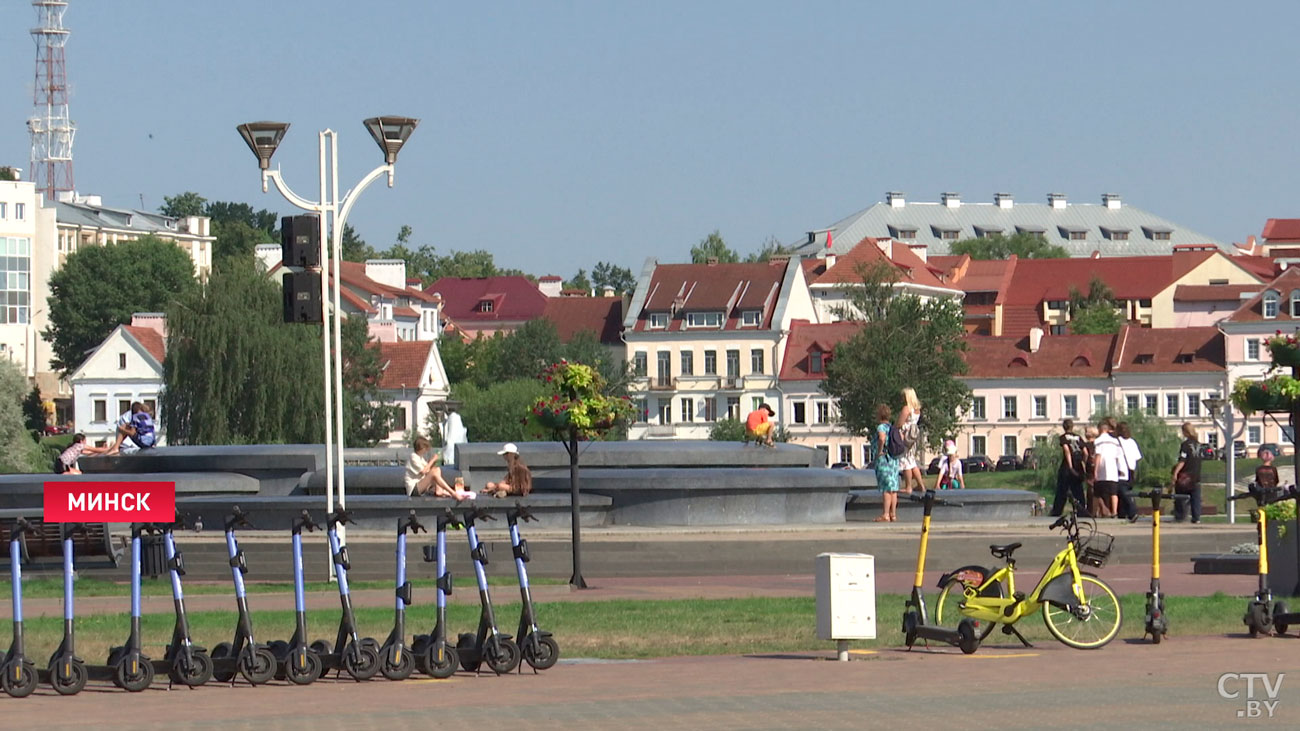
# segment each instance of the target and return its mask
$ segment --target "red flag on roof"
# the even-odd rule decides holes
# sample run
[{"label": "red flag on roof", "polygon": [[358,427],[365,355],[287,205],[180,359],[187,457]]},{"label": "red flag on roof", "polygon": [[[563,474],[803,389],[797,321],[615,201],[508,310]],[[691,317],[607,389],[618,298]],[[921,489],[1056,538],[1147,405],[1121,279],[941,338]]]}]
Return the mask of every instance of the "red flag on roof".
[{"label": "red flag on roof", "polygon": [[827,231],[826,238],[826,248],[829,250],[832,246],[832,233],[829,231]]}]

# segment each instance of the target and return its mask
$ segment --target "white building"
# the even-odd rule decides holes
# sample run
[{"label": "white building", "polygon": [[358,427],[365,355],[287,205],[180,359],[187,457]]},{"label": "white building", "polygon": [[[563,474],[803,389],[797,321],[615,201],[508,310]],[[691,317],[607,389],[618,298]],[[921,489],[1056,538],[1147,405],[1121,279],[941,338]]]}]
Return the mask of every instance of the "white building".
[{"label": "white building", "polygon": [[41,205],[44,198],[36,191],[34,182],[0,181],[0,357],[20,365],[26,376],[32,379],[47,399],[70,394],[65,384],[61,392],[58,378],[49,365],[52,353],[49,343],[41,339],[40,332],[48,326],[47,300],[49,295],[49,275],[58,263],[55,253],[55,209]]},{"label": "white building", "polygon": [[[116,419],[130,408],[132,402],[138,401],[148,405],[156,416],[164,380],[163,363],[165,355],[164,320],[161,314],[148,313],[133,315],[132,324],[117,327],[69,377],[72,387],[75,415],[75,431],[84,433],[91,444],[111,443],[116,437]],[[157,418],[158,426],[158,445],[165,445],[165,424]]]},{"label": "white building", "polygon": [[387,441],[391,443],[405,443],[409,435],[428,433],[428,419],[436,404],[446,401],[449,394],[449,384],[440,356],[436,341],[388,341],[378,343],[382,373],[379,386],[387,400],[396,410],[394,421]]}]

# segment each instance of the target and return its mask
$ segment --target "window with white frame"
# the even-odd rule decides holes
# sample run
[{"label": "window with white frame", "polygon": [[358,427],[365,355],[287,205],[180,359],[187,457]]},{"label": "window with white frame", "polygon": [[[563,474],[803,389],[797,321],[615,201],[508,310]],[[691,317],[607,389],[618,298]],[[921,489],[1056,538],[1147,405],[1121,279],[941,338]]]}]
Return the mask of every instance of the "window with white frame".
[{"label": "window with white frame", "polygon": [[687,313],[686,322],[686,326],[690,328],[721,328],[723,321],[723,313],[719,312],[694,312]]},{"label": "window with white frame", "polygon": [[717,401],[716,397],[707,397],[703,399],[704,413],[704,421],[709,422],[714,422],[718,420]]},{"label": "window with white frame", "polygon": [[762,397],[751,397],[751,406],[750,411],[754,411],[758,409],[764,402]]},{"label": "window with white frame", "polygon": [[867,442],[862,445],[862,465],[865,467],[872,464],[873,450],[873,446],[871,442]]},{"label": "window with white frame", "polygon": [[648,421],[648,405],[647,400],[643,397],[636,397],[632,399],[635,413],[634,418],[636,422],[644,423]]},{"label": "window with white frame", "polygon": [[1200,416],[1200,398],[1199,394],[1187,394],[1187,408],[1186,412],[1187,416]]},{"label": "window with white frame", "polygon": [[648,329],[666,329],[668,325],[669,319],[668,313],[650,313],[648,320]]},{"label": "window with white frame", "polygon": [[1300,289],[1295,289],[1291,291],[1290,300],[1290,316],[1294,318],[1300,318]]},{"label": "window with white frame", "polygon": [[1258,444],[1262,442],[1262,428],[1259,426],[1247,426],[1247,440],[1249,444]]},{"label": "window with white frame", "polygon": [[1092,397],[1092,408],[1091,413],[1092,417],[1098,416],[1106,410],[1107,404],[1107,399],[1105,395],[1095,394]]},{"label": "window with white frame", "polygon": [[830,404],[826,401],[819,401],[815,403],[816,415],[816,420],[818,424],[827,424],[831,423],[830,410]]},{"label": "window with white frame", "polygon": [[819,444],[814,447],[823,453],[824,457],[824,461],[823,464],[829,466],[830,462],[830,453],[831,455],[830,445],[826,444]]},{"label": "window with white frame", "polygon": [[1135,395],[1126,395],[1125,399],[1126,411],[1128,413],[1136,413],[1140,407],[1140,403],[1139,396]]},{"label": "window with white frame", "polygon": [[977,396],[972,398],[971,403],[970,418],[973,420],[983,420],[987,418],[986,413],[986,399],[982,396]]},{"label": "window with white frame", "polygon": [[25,220],[25,203],[17,202],[19,203],[15,203],[15,220]]},{"label": "window with white frame", "polygon": [[853,465],[853,450],[852,445],[839,445],[839,462]]},{"label": "window with white frame", "polygon": [[751,374],[763,374],[765,370],[764,350],[760,349],[751,349]]},{"label": "window with white frame", "polygon": [[1278,313],[1280,296],[1278,292],[1273,290],[1268,290],[1263,294],[1262,305],[1262,314],[1264,318],[1269,319],[1277,318]]},{"label": "window with white frame", "polygon": [[1062,409],[1064,418],[1078,418],[1078,397],[1075,395],[1065,395],[1062,400]]},{"label": "window with white frame", "polygon": [[742,312],[741,321],[741,327],[756,327],[760,324],[761,318],[761,311],[755,310],[746,310]]},{"label": "window with white frame", "polygon": [[1005,435],[1003,438],[1003,455],[1007,455],[1014,456],[1018,454],[1018,446],[1017,437],[1014,435]]},{"label": "window with white frame", "polygon": [[393,420],[391,426],[391,431],[405,431],[408,427],[408,409],[405,407],[398,407],[393,410]]},{"label": "window with white frame", "polygon": [[1158,395],[1154,394],[1146,394],[1144,397],[1144,410],[1147,415],[1156,416],[1158,409]]},{"label": "window with white frame", "polygon": [[704,353],[704,375],[717,375],[717,350],[706,350]]},{"label": "window with white frame", "polygon": [[971,436],[971,455],[987,455],[986,443],[986,437],[982,436]]},{"label": "window with white frame", "polygon": [[0,201],[0,219],[3,219],[7,217],[7,203],[3,201]]},{"label": "window with white frame", "polygon": [[1179,394],[1166,394],[1166,407],[1165,416],[1174,417],[1179,416],[1180,412],[1179,406],[1180,398]]},{"label": "window with white frame", "polygon": [[806,418],[806,403],[802,401],[791,402],[792,416],[792,423],[802,425],[807,423]]},{"label": "window with white frame", "polygon": [[1034,418],[1044,419],[1047,418],[1048,412],[1047,396],[1033,396],[1034,408]]},{"label": "window with white frame", "polygon": [[681,422],[693,422],[695,414],[694,405],[694,399],[687,397],[680,398]]},{"label": "window with white frame", "polygon": [[105,399],[96,399],[93,401],[94,421],[97,422],[107,422],[107,404]]},{"label": "window with white frame", "polygon": [[658,415],[660,424],[672,424],[672,402],[670,398],[658,399]]},{"label": "window with white frame", "polygon": [[1002,419],[1017,419],[1017,406],[1018,398],[1012,395],[1010,396],[1003,396],[1002,401]]},{"label": "window with white frame", "polygon": [[1245,341],[1246,352],[1245,356],[1247,360],[1259,360],[1261,352],[1261,339],[1251,338]]},{"label": "window with white frame", "polygon": [[680,375],[685,376],[690,376],[694,375],[693,360],[693,351],[689,350],[682,350],[680,354]]},{"label": "window with white frame", "polygon": [[727,419],[739,420],[741,418],[740,399],[739,397],[727,397]]},{"label": "window with white frame", "polygon": [[639,377],[645,377],[648,373],[648,369],[647,354],[643,351],[634,352],[633,366],[635,375]]}]

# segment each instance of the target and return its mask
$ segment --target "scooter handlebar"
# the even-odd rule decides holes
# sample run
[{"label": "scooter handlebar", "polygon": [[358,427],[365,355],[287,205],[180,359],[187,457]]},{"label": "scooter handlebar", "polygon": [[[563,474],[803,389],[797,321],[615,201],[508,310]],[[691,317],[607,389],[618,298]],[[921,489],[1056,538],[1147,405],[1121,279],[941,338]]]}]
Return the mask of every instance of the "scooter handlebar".
[{"label": "scooter handlebar", "polygon": [[254,525],[248,519],[247,514],[236,504],[232,509],[231,515],[227,517],[226,528],[228,530],[238,527],[253,529]]},{"label": "scooter handlebar", "polygon": [[487,508],[479,507],[466,509],[464,514],[468,520],[480,520],[495,521],[496,519]]},{"label": "scooter handlebar", "polygon": [[419,521],[416,515],[416,511],[412,509],[404,526],[404,530],[408,530],[413,534],[421,532],[428,532],[426,528]]},{"label": "scooter handlebar", "polygon": [[18,517],[14,522],[11,535],[31,534],[35,532],[34,526],[24,517]]},{"label": "scooter handlebar", "polygon": [[331,527],[335,527],[340,525],[355,524],[346,510],[342,509],[339,509],[330,515],[328,520]]},{"label": "scooter handlebar", "polygon": [[294,529],[299,531],[304,530],[311,532],[321,529],[319,525],[313,521],[308,511],[303,509],[299,518],[295,520]]},{"label": "scooter handlebar", "polygon": [[528,507],[525,506],[518,502],[517,501],[514,508],[511,512],[511,515],[517,520],[525,522],[535,522],[539,520],[536,517],[532,515]]}]

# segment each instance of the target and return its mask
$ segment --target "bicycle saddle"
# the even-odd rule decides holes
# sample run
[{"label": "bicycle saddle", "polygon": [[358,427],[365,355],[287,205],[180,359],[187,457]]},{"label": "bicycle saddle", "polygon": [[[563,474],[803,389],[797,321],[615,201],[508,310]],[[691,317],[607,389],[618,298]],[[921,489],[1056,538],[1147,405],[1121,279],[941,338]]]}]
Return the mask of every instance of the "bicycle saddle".
[{"label": "bicycle saddle", "polygon": [[990,550],[993,557],[1000,559],[1010,559],[1015,551],[1023,545],[1019,542],[1003,545],[990,545]]}]

